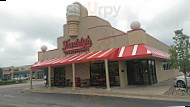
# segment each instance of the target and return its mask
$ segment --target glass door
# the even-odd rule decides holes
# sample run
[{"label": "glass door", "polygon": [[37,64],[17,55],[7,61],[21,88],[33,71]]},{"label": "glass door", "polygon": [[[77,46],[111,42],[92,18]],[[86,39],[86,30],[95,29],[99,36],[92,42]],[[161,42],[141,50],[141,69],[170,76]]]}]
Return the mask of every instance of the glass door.
[{"label": "glass door", "polygon": [[151,60],[146,59],[142,60],[137,60],[127,61],[127,68],[128,84],[131,85],[146,85],[153,84],[157,83],[156,74],[155,68],[155,64],[154,60]]},{"label": "glass door", "polygon": [[137,61],[128,61],[127,64],[127,72],[129,85],[139,85],[143,84],[143,80],[142,73],[143,73],[141,67],[141,63],[140,62],[136,60]]},{"label": "glass door", "polygon": [[142,73],[143,73],[141,67],[141,63],[139,62],[134,62],[134,83],[138,85],[139,85],[143,84],[143,80]]},{"label": "glass door", "polygon": [[150,77],[150,83],[153,84],[157,83],[156,73],[155,66],[155,61],[153,60],[148,60],[149,71]]},{"label": "glass door", "polygon": [[142,78],[142,83],[143,85],[147,85],[150,84],[149,72],[147,64],[147,60],[141,60],[141,64],[142,76],[143,80]]}]

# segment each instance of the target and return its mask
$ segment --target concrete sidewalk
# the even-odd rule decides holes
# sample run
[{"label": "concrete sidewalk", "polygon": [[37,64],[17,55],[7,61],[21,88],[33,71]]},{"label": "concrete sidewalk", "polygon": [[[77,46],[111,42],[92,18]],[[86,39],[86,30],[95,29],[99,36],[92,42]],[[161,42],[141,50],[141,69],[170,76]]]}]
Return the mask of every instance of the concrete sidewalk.
[{"label": "concrete sidewalk", "polygon": [[129,86],[125,88],[116,87],[112,87],[111,90],[112,91],[107,91],[106,89],[90,87],[88,88],[76,88],[76,90],[74,91],[72,91],[72,87],[65,87],[63,88],[53,87],[50,89],[46,88],[48,87],[41,86],[33,89],[26,89],[24,90],[33,92],[42,93],[51,93],[68,94],[72,94],[89,95],[106,96],[116,97],[131,98],[145,99],[160,100],[180,101],[190,102],[190,95],[189,97],[175,96],[167,96],[163,94],[167,91],[167,90],[171,88],[171,86]]},{"label": "concrete sidewalk", "polygon": [[[14,84],[6,85],[2,85],[1,84],[0,89],[3,88],[16,87],[24,86],[28,85],[29,87],[30,83],[28,80],[26,83]],[[40,85],[44,84],[44,81],[40,80],[33,80],[33,85]]]}]

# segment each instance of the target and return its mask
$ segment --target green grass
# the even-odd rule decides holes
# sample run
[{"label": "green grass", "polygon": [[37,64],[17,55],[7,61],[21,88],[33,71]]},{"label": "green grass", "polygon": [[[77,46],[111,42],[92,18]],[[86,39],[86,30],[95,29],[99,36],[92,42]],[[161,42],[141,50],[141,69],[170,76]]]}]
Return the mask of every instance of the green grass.
[{"label": "green grass", "polygon": [[0,82],[0,86],[3,85],[7,85],[16,84],[25,83],[27,81],[21,80],[13,80],[9,81],[4,81]]}]

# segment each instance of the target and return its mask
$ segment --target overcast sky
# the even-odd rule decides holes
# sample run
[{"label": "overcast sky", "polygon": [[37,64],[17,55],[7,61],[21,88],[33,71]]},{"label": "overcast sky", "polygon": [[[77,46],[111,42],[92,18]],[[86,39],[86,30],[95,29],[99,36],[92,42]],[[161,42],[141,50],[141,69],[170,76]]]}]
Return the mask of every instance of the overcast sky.
[{"label": "overcast sky", "polygon": [[[32,64],[37,61],[37,53],[42,45],[47,45],[49,49],[55,49],[57,44],[57,37],[62,36],[63,34],[63,26],[66,22],[66,9],[67,5],[71,4],[77,0],[9,0],[5,1],[0,1],[0,67],[9,66],[18,66]],[[183,28],[185,34],[190,35],[190,0],[111,0],[78,0],[82,4],[87,7],[89,11],[89,15],[94,15],[98,16],[107,20],[115,27],[125,32],[130,31],[130,23],[133,21],[138,21],[141,23],[141,27],[149,34],[160,40],[168,45],[171,45],[173,41],[172,38],[174,35],[174,30],[181,29]]]}]

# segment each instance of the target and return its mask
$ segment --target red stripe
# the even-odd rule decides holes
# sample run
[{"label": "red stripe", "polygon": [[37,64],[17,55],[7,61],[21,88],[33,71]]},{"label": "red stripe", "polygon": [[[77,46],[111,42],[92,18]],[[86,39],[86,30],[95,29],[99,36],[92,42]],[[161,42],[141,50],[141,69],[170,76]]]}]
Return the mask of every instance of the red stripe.
[{"label": "red stripe", "polygon": [[147,50],[145,46],[141,44],[142,45],[138,45],[138,50],[137,48],[136,55],[138,55],[147,54]]},{"label": "red stripe", "polygon": [[132,52],[133,52],[134,45],[130,46],[127,46],[124,51],[123,54],[122,58],[123,57],[127,57],[132,56]]}]

